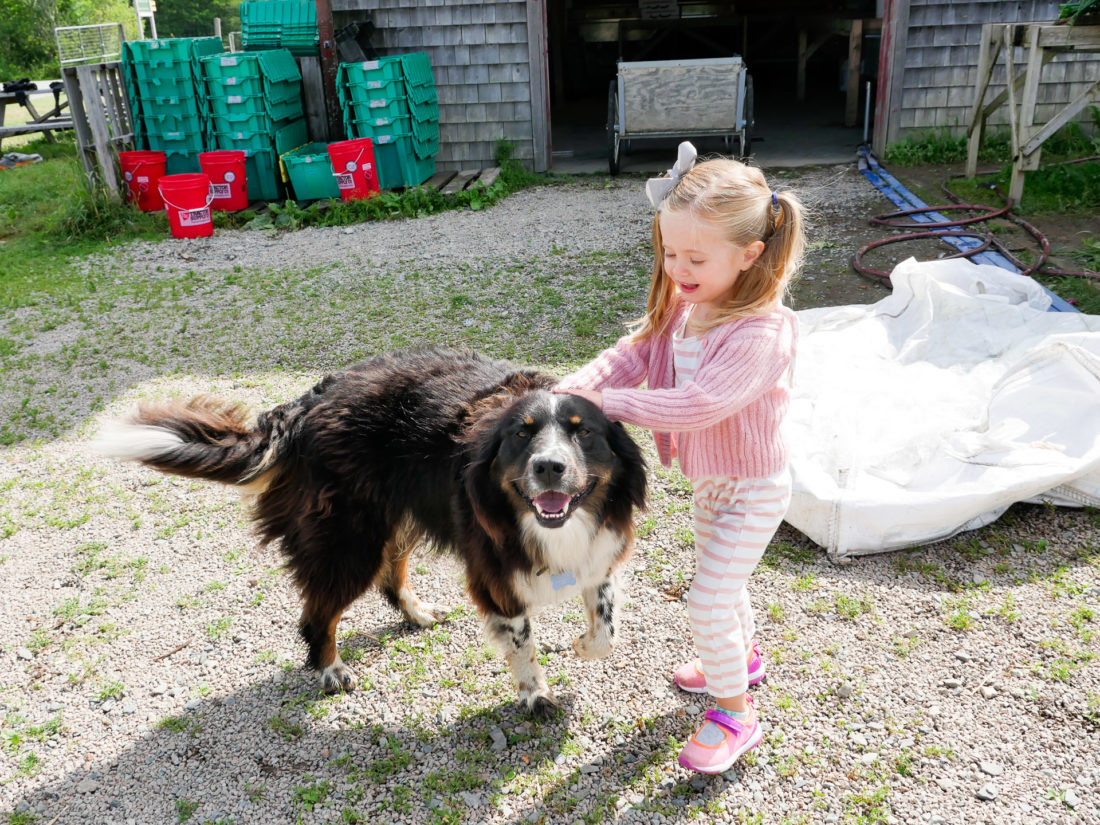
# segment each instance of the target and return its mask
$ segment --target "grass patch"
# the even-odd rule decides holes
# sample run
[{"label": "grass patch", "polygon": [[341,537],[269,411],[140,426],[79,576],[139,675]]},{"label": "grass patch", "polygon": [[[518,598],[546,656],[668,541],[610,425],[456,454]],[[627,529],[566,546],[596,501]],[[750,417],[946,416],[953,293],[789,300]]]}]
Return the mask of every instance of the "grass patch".
[{"label": "grass patch", "polygon": [[[19,167],[0,176],[0,253],[5,261],[0,271],[0,306],[22,306],[34,303],[38,294],[63,295],[76,300],[97,292],[111,273],[86,273],[70,264],[74,258],[109,250],[119,245],[141,239],[159,240],[169,235],[165,213],[146,213],[88,190],[74,140],[69,135],[53,145],[41,139],[25,146],[24,152],[42,154],[43,162]],[[271,211],[262,215],[251,209],[236,213],[215,213],[215,227],[261,230],[271,232],[290,231],[309,226],[341,226],[370,221],[417,217],[455,209],[483,210],[514,191],[552,179],[529,172],[512,157],[513,145],[501,140],[495,156],[502,173],[491,186],[446,195],[417,186],[401,192],[387,191],[370,200],[300,205],[293,201],[268,205]],[[0,341],[0,352],[13,343]]]}]

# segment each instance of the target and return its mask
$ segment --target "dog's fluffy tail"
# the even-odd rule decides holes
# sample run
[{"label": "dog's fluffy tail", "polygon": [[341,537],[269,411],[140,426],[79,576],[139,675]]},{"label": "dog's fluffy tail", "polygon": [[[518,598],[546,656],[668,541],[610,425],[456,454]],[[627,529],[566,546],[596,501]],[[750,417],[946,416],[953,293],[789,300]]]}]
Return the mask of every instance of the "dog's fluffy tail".
[{"label": "dog's fluffy tail", "polygon": [[285,420],[274,411],[262,415],[254,427],[250,425],[244,409],[239,405],[210,397],[199,397],[187,402],[175,402],[143,404],[126,420],[111,422],[102,429],[95,442],[96,449],[101,453],[122,459],[136,461],[163,472],[239,485],[249,484],[276,464],[285,445]]}]

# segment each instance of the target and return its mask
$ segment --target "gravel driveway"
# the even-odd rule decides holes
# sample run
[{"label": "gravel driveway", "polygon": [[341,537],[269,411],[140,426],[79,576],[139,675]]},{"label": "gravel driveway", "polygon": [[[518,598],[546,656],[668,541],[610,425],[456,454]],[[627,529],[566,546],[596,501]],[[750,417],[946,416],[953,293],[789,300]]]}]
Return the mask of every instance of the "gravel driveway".
[{"label": "gravel driveway", "polygon": [[[569,647],[584,625],[580,602],[546,612],[536,625],[545,667],[564,710],[548,723],[519,714],[506,665],[487,647],[453,561],[423,553],[413,561],[421,597],[454,606],[448,622],[423,632],[409,627],[373,592],[354,605],[339,628],[344,657],[357,671],[361,689],[335,697],[319,694],[296,634],[298,603],[275,548],[259,548],[234,492],[97,458],[87,446],[103,418],[121,414],[137,400],[214,391],[262,410],[298,394],[325,372],[377,351],[416,344],[466,345],[563,373],[610,343],[644,306],[649,267],[649,214],[640,179],[586,179],[519,192],[487,211],[282,235],[224,232],[209,240],[134,244],[85,263],[88,293],[0,311],[0,619],[0,813],[8,823],[517,823],[1021,823],[1100,822],[1100,605],[1100,518],[1097,513],[1020,505],[992,526],[939,544],[833,566],[806,538],[784,525],[751,585],[769,681],[755,692],[765,743],[722,777],[702,778],[676,766],[676,751],[706,707],[672,686],[669,674],[691,651],[684,595],[692,573],[690,489],[679,473],[661,469],[642,432],[652,469],[650,509],[639,518],[637,550],[627,569],[621,645],[605,661],[580,662]],[[865,217],[889,207],[850,165],[774,173],[774,183],[798,188],[812,208],[810,257],[793,299],[797,307],[875,301],[886,293],[846,269],[855,247],[877,236]]]}]

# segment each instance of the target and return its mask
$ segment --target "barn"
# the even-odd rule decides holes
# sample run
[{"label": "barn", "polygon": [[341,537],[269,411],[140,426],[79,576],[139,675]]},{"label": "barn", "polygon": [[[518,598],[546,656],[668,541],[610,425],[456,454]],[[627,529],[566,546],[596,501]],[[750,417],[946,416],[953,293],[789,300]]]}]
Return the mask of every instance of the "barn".
[{"label": "barn", "polygon": [[[735,3],[662,0],[331,0],[335,28],[368,21],[375,27],[372,42],[380,55],[423,50],[430,56],[439,96],[440,147],[437,168],[454,169],[491,165],[499,139],[514,144],[514,156],[538,172],[554,168],[554,158],[569,155],[573,141],[596,140],[606,131],[608,90],[619,60],[674,60],[742,55],[755,82],[755,137],[766,140],[770,129],[796,129],[811,143],[816,130],[831,125],[866,130],[876,151],[910,134],[943,127],[958,133],[965,131],[978,78],[982,24],[1055,20],[1060,3],[1038,0],[741,0]],[[1100,77],[1100,51],[1056,54],[1043,71],[1035,120],[1041,122],[1086,92]],[[1004,89],[1004,66],[993,70],[991,93]],[[1004,111],[989,123],[1004,122]],[[1077,118],[1088,121],[1086,109]]]}]

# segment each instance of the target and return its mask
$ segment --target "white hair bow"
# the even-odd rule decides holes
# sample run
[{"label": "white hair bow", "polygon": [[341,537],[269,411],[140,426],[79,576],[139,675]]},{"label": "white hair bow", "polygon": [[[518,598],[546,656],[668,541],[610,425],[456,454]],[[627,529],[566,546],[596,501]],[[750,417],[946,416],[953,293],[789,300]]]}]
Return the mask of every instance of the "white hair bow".
[{"label": "white hair bow", "polygon": [[664,177],[649,179],[646,184],[646,194],[653,207],[657,208],[684,176],[691,171],[694,166],[698,154],[692,143],[685,141],[679,145],[677,161]]}]

